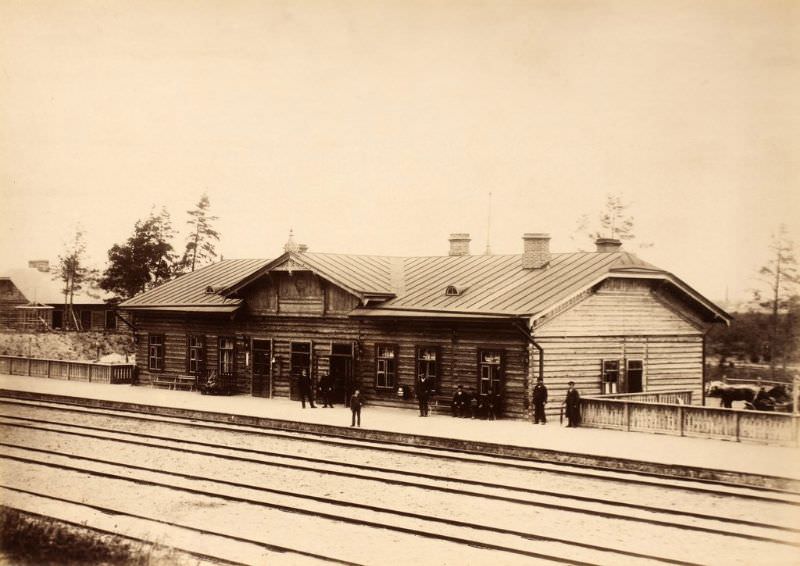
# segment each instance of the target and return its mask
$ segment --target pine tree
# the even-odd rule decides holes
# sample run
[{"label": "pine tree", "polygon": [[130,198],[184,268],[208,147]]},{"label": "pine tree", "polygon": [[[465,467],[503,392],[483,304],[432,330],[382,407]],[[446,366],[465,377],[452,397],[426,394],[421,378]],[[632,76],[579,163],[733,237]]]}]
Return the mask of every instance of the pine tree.
[{"label": "pine tree", "polygon": [[[635,223],[634,217],[627,213],[631,203],[626,203],[621,194],[608,193],[606,197],[605,205],[595,220],[588,214],[581,215],[577,220],[571,238],[581,251],[586,251],[583,243],[588,239],[591,246],[598,238],[608,238],[629,241],[635,239],[634,227]],[[640,248],[652,247],[652,244],[638,244]]]},{"label": "pine tree", "polygon": [[188,237],[182,262],[184,266],[193,272],[195,268],[213,262],[217,255],[215,245],[219,240],[219,233],[211,227],[211,222],[218,220],[217,216],[208,215],[210,204],[208,196],[204,193],[194,209],[186,212],[190,217],[187,223],[190,227],[191,231]]},{"label": "pine tree", "polygon": [[123,245],[115,244],[108,252],[109,264],[100,282],[101,288],[114,293],[124,300],[171,279],[180,273],[180,264],[170,241],[174,238],[170,215],[163,207],[159,213],[152,211],[147,219],[136,221],[133,234]]}]

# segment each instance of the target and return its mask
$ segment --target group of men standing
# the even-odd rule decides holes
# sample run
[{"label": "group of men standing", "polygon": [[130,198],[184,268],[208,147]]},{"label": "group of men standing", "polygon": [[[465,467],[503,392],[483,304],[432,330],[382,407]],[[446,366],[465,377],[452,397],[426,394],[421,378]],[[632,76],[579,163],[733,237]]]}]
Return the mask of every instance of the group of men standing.
[{"label": "group of men standing", "polygon": [[483,417],[489,420],[496,420],[501,402],[500,395],[490,390],[486,394],[478,395],[473,392],[468,392],[464,391],[463,386],[459,385],[453,397],[452,404],[452,412],[454,417],[475,418]]},{"label": "group of men standing", "polygon": [[[302,407],[305,408],[307,399],[311,408],[316,408],[314,401],[313,381],[309,375],[307,370],[303,369],[299,378],[298,383],[300,392]],[[319,392],[323,402],[323,408],[333,407],[333,396],[334,392],[333,383],[329,376],[325,375],[320,379],[319,386]]]},{"label": "group of men standing", "polygon": [[[465,391],[459,384],[452,400],[452,412],[454,417],[467,417],[476,418],[481,415],[490,420],[495,420],[500,403],[500,396],[491,390],[480,396]],[[580,423],[580,395],[573,381],[569,381],[564,404],[568,427],[577,427]],[[545,408],[548,401],[548,388],[544,385],[543,378],[539,377],[532,393],[532,399],[534,411],[534,424],[547,424]],[[419,407],[419,417],[427,417],[429,413],[429,400],[433,385],[428,377],[420,376],[417,383],[416,391]],[[307,370],[302,370],[299,380],[299,386],[302,406],[304,409],[307,399],[311,408],[316,408],[314,401],[313,383]],[[326,375],[320,380],[319,387],[324,407],[332,407],[333,387],[330,377]]]},{"label": "group of men standing", "polygon": [[[452,405],[453,417],[470,417],[474,418],[481,413],[485,413],[487,418],[494,420],[496,407],[499,406],[499,399],[490,391],[487,395],[479,396],[465,391],[460,384],[453,396]],[[539,377],[532,393],[532,399],[534,411],[534,424],[546,424],[547,420],[545,411],[545,407],[548,401],[548,388],[544,385],[543,378]],[[575,386],[575,382],[570,380],[564,403],[566,416],[568,421],[568,427],[577,427],[580,423],[580,395]]]},{"label": "group of men standing", "polygon": [[[568,422],[567,427],[578,427],[581,419],[580,414],[580,395],[578,391],[575,387],[575,382],[571,380],[568,384],[568,389],[564,401],[565,413]],[[534,409],[534,424],[546,424],[545,406],[548,400],[548,391],[543,382],[543,377],[539,377],[532,393],[532,398]]]}]

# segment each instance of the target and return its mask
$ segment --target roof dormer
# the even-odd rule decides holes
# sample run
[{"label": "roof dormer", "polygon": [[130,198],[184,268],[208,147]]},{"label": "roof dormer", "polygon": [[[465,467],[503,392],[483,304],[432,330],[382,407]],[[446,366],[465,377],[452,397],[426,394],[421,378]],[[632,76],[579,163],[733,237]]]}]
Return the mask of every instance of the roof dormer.
[{"label": "roof dormer", "polygon": [[462,285],[448,285],[445,290],[445,296],[459,296],[463,294],[467,289],[467,287]]}]

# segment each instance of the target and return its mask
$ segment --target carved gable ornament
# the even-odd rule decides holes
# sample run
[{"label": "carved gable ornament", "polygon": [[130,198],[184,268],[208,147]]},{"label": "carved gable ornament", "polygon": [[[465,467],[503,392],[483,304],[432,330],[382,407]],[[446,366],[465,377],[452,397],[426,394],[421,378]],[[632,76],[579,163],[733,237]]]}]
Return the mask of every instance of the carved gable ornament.
[{"label": "carved gable ornament", "polygon": [[272,267],[270,271],[278,271],[289,272],[290,274],[294,271],[310,271],[309,269],[292,258],[287,258],[284,262],[279,265]]}]

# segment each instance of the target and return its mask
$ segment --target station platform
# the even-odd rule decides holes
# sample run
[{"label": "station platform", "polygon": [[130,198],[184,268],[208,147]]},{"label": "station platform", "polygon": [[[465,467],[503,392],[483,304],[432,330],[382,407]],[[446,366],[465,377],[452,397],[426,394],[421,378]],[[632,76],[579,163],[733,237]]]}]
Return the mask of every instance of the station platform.
[{"label": "station platform", "polygon": [[587,428],[569,428],[554,418],[545,425],[535,425],[529,422],[508,420],[486,421],[431,414],[423,419],[413,410],[366,406],[362,410],[361,428],[351,428],[351,410],[341,405],[330,408],[301,408],[300,402],[283,399],[268,399],[243,395],[227,396],[205,396],[197,392],[165,390],[148,386],[114,385],[32,377],[0,375],[0,398],[40,399],[167,416],[183,416],[194,419],[383,442],[467,451],[550,462],[663,475],[800,491],[800,448],[741,443],[728,441]]}]

